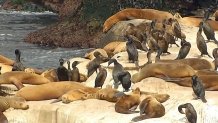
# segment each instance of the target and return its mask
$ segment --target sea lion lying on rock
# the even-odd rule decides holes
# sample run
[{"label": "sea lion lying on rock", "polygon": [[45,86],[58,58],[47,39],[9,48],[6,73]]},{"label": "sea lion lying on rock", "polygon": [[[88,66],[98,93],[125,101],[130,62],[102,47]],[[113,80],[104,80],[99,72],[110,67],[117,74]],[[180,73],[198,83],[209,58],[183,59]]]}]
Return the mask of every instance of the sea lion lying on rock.
[{"label": "sea lion lying on rock", "polygon": [[13,84],[19,89],[20,89],[25,86],[22,84],[31,84],[36,85],[48,83],[51,82],[48,79],[42,76],[36,74],[24,72],[25,71],[12,71],[10,72],[5,73],[1,75],[0,76],[0,84]]},{"label": "sea lion lying on rock", "polygon": [[143,67],[138,73],[133,74],[132,78],[131,79],[133,83],[136,83],[148,77],[160,77],[173,78],[177,78],[190,77],[196,74],[193,68],[188,65],[184,64],[180,64],[164,63],[151,63],[153,64],[148,64]]}]

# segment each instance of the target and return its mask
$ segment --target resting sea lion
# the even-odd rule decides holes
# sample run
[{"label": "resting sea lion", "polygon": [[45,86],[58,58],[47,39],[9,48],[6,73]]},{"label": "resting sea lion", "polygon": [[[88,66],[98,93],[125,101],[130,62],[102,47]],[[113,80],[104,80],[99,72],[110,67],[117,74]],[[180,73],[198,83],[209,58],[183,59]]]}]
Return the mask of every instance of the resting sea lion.
[{"label": "resting sea lion", "polygon": [[[178,110],[181,114],[185,114],[187,118],[190,123],[196,123],[197,121],[197,115],[196,111],[191,103],[185,103],[187,104],[183,104],[178,106]],[[181,109],[184,108],[185,108],[185,112]]]},{"label": "resting sea lion", "polygon": [[20,89],[25,86],[22,84],[31,84],[36,85],[48,83],[51,82],[48,79],[40,75],[29,73],[21,71],[11,71],[13,72],[8,72],[1,75],[0,76],[0,84],[13,84],[19,89]]},{"label": "resting sea lion", "polygon": [[158,22],[162,22],[165,19],[169,18],[173,18],[173,15],[169,13],[164,11],[160,11],[152,9],[141,9],[131,8],[127,8],[129,9],[125,9],[118,12],[107,19],[104,23],[103,28],[103,32],[105,33],[115,24],[120,21],[131,19],[133,18],[138,19],[145,19],[152,20],[157,19]]},{"label": "resting sea lion", "polygon": [[205,104],[207,101],[205,98],[205,90],[201,79],[199,78],[197,78],[199,77],[195,75],[193,76],[192,77],[192,88],[194,92],[194,94],[198,97],[196,98],[200,98]]},{"label": "resting sea lion", "polygon": [[179,51],[179,53],[176,59],[182,59],[186,58],[186,57],[188,54],[190,50],[191,46],[191,44],[184,39],[182,39],[181,42],[181,47]]},{"label": "resting sea lion", "polygon": [[53,82],[36,86],[27,86],[18,91],[15,95],[15,96],[19,97],[23,97],[25,100],[30,101],[36,101],[52,99],[57,99],[61,97],[61,96],[69,91],[74,90],[89,88],[91,88],[92,87],[87,87],[84,85],[80,83],[71,81],[63,81],[61,82]]},{"label": "resting sea lion", "polygon": [[20,59],[21,54],[20,50],[16,49],[15,52],[16,59],[14,64],[13,65],[12,71],[24,71],[25,69],[25,67],[22,63]]},{"label": "resting sea lion", "polygon": [[211,58],[212,58],[208,53],[207,49],[207,45],[204,38],[201,33],[202,33],[202,23],[200,23],[199,29],[197,33],[196,43],[197,45],[198,50],[201,52],[201,56],[206,55],[207,55]]},{"label": "resting sea lion", "polygon": [[218,77],[218,71],[214,70],[209,70],[211,69],[207,70],[209,69],[204,69],[202,70],[197,70],[196,73],[197,76],[208,75],[217,75]]},{"label": "resting sea lion", "polygon": [[2,55],[0,55],[0,63],[4,63],[3,64],[12,66],[13,65],[15,61],[12,60]]},{"label": "resting sea lion", "polygon": [[96,49],[88,53],[86,53],[84,57],[88,59],[92,60],[96,58],[94,54],[95,52],[99,52],[104,59],[105,60],[109,59],[108,58],[107,52],[103,49],[97,48],[99,49]]},{"label": "resting sea lion", "polygon": [[25,110],[29,108],[29,105],[26,104],[24,99],[20,97],[1,97],[0,95],[0,112],[3,112],[11,107],[15,109],[21,109]]},{"label": "resting sea lion", "polygon": [[0,123],[8,123],[8,119],[7,118],[3,113],[4,112],[0,112]]},{"label": "resting sea lion", "polygon": [[108,56],[111,57],[115,54],[113,53],[116,48],[119,44],[123,43],[125,42],[119,41],[114,41],[112,42],[111,42],[106,45],[105,45],[103,49],[107,52]]},{"label": "resting sea lion", "polygon": [[117,89],[120,83],[119,82],[118,75],[116,75],[120,72],[123,72],[124,70],[123,66],[119,63],[118,63],[116,59],[110,59],[108,62],[108,66],[112,63],[114,63],[114,66],[112,71],[112,75],[114,82],[114,88]]},{"label": "resting sea lion", "polygon": [[60,66],[57,68],[57,72],[58,80],[61,81],[68,81],[69,77],[68,74],[68,70],[63,66],[64,62],[65,61],[61,58],[62,59],[59,59]]},{"label": "resting sea lion", "polygon": [[[133,83],[139,82],[140,81],[148,77],[162,77],[177,78],[190,77],[196,74],[193,68],[188,65],[184,64],[180,64],[164,63],[151,63],[153,64],[148,64],[143,67],[138,73],[133,74],[132,78],[131,79]],[[173,71],[175,72],[172,72]]]},{"label": "resting sea lion", "polygon": [[121,83],[124,90],[125,91],[129,91],[129,89],[131,86],[131,75],[128,71],[125,71],[117,73],[118,79]]},{"label": "resting sea lion", "polygon": [[115,104],[115,111],[119,113],[128,114],[134,113],[136,112],[135,110],[140,103],[140,90],[141,89],[137,88],[129,95],[125,95],[120,98]]},{"label": "resting sea lion", "polygon": [[98,67],[99,71],[95,79],[95,87],[94,85],[95,89],[97,87],[101,87],[101,89],[103,85],[105,80],[106,80],[107,74],[106,68],[105,70],[104,68],[100,66]]},{"label": "resting sea lion", "polygon": [[141,102],[139,106],[140,112],[140,116],[134,118],[131,120],[135,122],[145,119],[152,118],[156,118],[161,117],[165,115],[165,108],[161,103],[156,100],[157,99],[151,96],[149,96],[142,101]]},{"label": "resting sea lion", "polygon": [[56,69],[50,69],[46,70],[40,75],[46,78],[52,82],[57,82],[58,81],[58,77],[57,74]]},{"label": "resting sea lion", "polygon": [[134,43],[132,38],[128,36],[125,36],[127,40],[126,45],[126,50],[128,55],[128,59],[130,63],[135,63],[136,67],[139,67],[138,60],[138,52],[136,47]]}]

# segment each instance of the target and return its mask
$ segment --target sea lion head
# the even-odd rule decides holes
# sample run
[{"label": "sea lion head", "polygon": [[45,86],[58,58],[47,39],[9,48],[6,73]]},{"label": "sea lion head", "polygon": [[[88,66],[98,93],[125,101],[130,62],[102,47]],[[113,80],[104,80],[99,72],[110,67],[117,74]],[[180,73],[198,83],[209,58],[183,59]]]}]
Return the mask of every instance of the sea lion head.
[{"label": "sea lion head", "polygon": [[93,55],[97,58],[97,57],[101,56],[101,53],[97,51],[95,51]]}]

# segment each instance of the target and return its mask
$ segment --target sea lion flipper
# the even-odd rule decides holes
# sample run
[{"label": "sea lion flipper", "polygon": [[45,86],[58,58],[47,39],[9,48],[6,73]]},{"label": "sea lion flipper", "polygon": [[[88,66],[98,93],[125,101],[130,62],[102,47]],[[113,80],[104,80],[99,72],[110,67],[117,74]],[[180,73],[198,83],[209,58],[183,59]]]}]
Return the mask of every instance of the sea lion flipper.
[{"label": "sea lion flipper", "polygon": [[149,103],[144,103],[143,107],[141,104],[140,107],[140,115],[143,115],[146,108],[148,104]]},{"label": "sea lion flipper", "polygon": [[114,94],[114,97],[117,98],[121,97],[125,95],[127,95],[123,92],[118,92]]},{"label": "sea lion flipper", "polygon": [[15,79],[12,83],[16,86],[18,90],[19,90],[24,87],[25,87],[22,83],[22,82],[16,80]]}]

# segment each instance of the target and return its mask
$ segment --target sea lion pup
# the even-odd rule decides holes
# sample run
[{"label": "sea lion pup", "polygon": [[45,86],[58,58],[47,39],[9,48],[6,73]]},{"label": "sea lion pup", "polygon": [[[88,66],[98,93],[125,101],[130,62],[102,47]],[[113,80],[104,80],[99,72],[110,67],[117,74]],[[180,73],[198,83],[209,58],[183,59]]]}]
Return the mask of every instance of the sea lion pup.
[{"label": "sea lion pup", "polygon": [[113,25],[120,21],[132,19],[132,18],[139,19],[145,19],[152,20],[157,19],[158,22],[162,22],[165,19],[169,18],[173,18],[173,15],[169,13],[164,11],[160,11],[152,9],[141,9],[131,8],[127,8],[129,9],[125,9],[118,12],[110,17],[104,22],[103,27],[103,32],[105,33],[109,30],[110,30]]},{"label": "sea lion pup", "polygon": [[[178,110],[181,114],[185,114],[187,119],[190,123],[196,123],[197,121],[197,114],[195,109],[191,103],[184,103],[186,104],[182,104],[178,106]],[[181,109],[185,108],[185,112]]]},{"label": "sea lion pup", "polygon": [[135,63],[135,65],[138,69],[139,66],[138,59],[138,52],[136,47],[134,43],[132,38],[127,35],[125,35],[126,40],[127,38],[126,46],[126,50],[128,55],[128,59],[130,63]]},{"label": "sea lion pup", "polygon": [[[175,64],[169,63],[151,63],[153,64],[148,64],[143,67],[138,73],[133,74],[131,81],[134,83],[136,83],[148,77],[160,77],[173,78],[177,78],[190,77],[196,74],[193,68],[188,65],[184,64],[180,64],[174,63]],[[173,71],[175,72],[172,72]]]},{"label": "sea lion pup", "polygon": [[95,58],[91,61],[88,63],[86,67],[88,71],[87,76],[88,77],[89,77],[96,71],[98,67],[103,61],[102,62],[102,57],[103,57],[100,52],[96,51],[94,53]]},{"label": "sea lion pup", "polygon": [[134,113],[136,112],[135,110],[140,103],[140,90],[141,89],[137,88],[135,90],[134,89],[130,95],[125,95],[121,97],[120,98],[115,104],[115,111],[119,113],[128,114]]},{"label": "sea lion pup", "polygon": [[21,62],[20,58],[21,54],[20,50],[16,49],[15,52],[16,59],[14,64],[13,65],[12,71],[24,71],[25,69],[25,67]]},{"label": "sea lion pup", "polygon": [[25,99],[20,97],[4,97],[0,96],[0,111],[3,112],[10,108],[11,107],[15,109],[19,109],[26,110],[29,108],[29,105],[27,105]]},{"label": "sea lion pup", "polygon": [[205,90],[201,79],[199,78],[197,78],[199,77],[195,75],[193,76],[192,77],[192,88],[194,92],[194,94],[198,97],[196,98],[200,98],[205,104],[207,101],[205,98]]},{"label": "sea lion pup", "polygon": [[215,37],[215,33],[213,28],[211,26],[207,21],[209,17],[209,10],[204,11],[205,13],[204,12],[204,17],[202,21],[202,23],[201,21],[199,25],[202,25],[203,30],[205,35],[206,35],[208,42],[211,40],[213,40],[217,45],[218,43],[218,42]]},{"label": "sea lion pup", "polygon": [[196,42],[198,50],[202,53],[201,54],[200,56],[207,55],[211,58],[213,58],[208,54],[207,47],[207,43],[206,45],[205,40],[201,33],[202,33],[202,22],[200,26],[199,27],[199,31],[198,29],[197,35]]},{"label": "sea lion pup", "polygon": [[179,53],[176,59],[182,59],[186,58],[186,57],[188,54],[190,50],[191,46],[191,44],[184,39],[182,39],[181,42],[181,47],[179,51]]},{"label": "sea lion pup", "polygon": [[121,83],[125,93],[126,90],[127,91],[129,91],[129,89],[131,86],[131,75],[128,71],[125,71],[117,73],[118,79]]},{"label": "sea lion pup", "polygon": [[69,77],[68,75],[68,71],[63,65],[64,63],[64,59],[60,58],[62,59],[59,59],[60,66],[57,68],[57,72],[58,80],[61,81],[68,81]]},{"label": "sea lion pup", "polygon": [[95,87],[94,85],[95,88],[100,87],[102,88],[103,85],[105,80],[106,80],[107,74],[107,70],[102,67],[101,66],[100,64],[98,68],[99,70],[99,71],[95,79]]},{"label": "sea lion pup", "polygon": [[74,90],[90,88],[92,89],[94,88],[88,87],[80,83],[71,81],[63,81],[61,82],[53,82],[40,85],[36,86],[27,86],[18,91],[15,95],[17,97],[21,97],[28,101],[38,101],[42,100],[57,99],[61,97],[61,96],[69,91]]},{"label": "sea lion pup", "polygon": [[0,123],[8,123],[8,119],[7,118],[3,113],[4,112],[0,112]]},{"label": "sea lion pup", "polygon": [[[68,70],[70,73],[70,77],[69,75],[70,79],[68,80],[73,81],[80,82],[80,75],[79,70],[76,66],[80,63],[78,61],[74,61],[72,64],[72,68],[74,68],[72,70]],[[68,64],[70,64],[69,62]],[[68,66],[69,68],[69,65]]]},{"label": "sea lion pup", "polygon": [[161,117],[165,115],[165,108],[161,103],[156,100],[157,99],[151,96],[149,96],[142,101],[141,102],[139,106],[140,112],[140,116],[138,116],[132,119],[133,122],[138,122],[138,121],[150,118],[156,118]]},{"label": "sea lion pup", "polygon": [[48,83],[51,82],[48,79],[40,75],[29,73],[27,73],[23,71],[10,71],[12,72],[7,72],[1,75],[0,76],[0,84],[13,84],[19,89],[20,89],[25,86],[22,84],[31,84],[36,85]]},{"label": "sea lion pup", "polygon": [[124,70],[123,66],[119,63],[118,63],[116,59],[110,59],[108,62],[108,66],[112,63],[114,63],[114,66],[112,71],[112,75],[114,82],[114,88],[117,89],[120,83],[119,84],[118,73],[125,71]]}]

